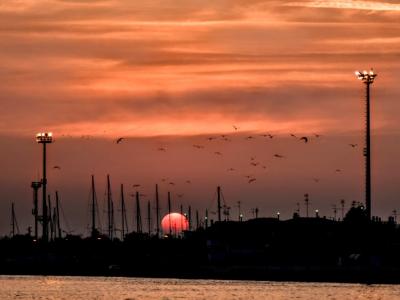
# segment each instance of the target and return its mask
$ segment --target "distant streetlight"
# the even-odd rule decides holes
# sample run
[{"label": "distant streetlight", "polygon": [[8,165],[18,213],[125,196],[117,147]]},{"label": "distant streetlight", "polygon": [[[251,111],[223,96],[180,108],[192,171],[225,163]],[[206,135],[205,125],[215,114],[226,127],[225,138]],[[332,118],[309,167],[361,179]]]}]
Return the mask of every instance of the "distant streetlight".
[{"label": "distant streetlight", "polygon": [[277,215],[277,219],[280,220],[280,212],[279,211],[275,214]]},{"label": "distant streetlight", "polygon": [[366,144],[364,149],[365,163],[365,193],[366,213],[369,220],[371,219],[371,168],[370,137],[370,86],[374,81],[375,77],[377,76],[371,68],[370,72],[366,71],[361,72],[357,71],[355,73],[358,79],[364,83],[366,87],[366,127],[365,134],[366,132],[365,141]]},{"label": "distant streetlight", "polygon": [[47,180],[46,173],[46,144],[49,144],[53,142],[53,137],[51,132],[47,133],[48,132],[38,133],[36,136],[36,142],[40,144],[43,144],[43,167],[42,190],[42,205],[43,203],[42,210],[42,237],[43,241],[47,242],[48,240],[48,218],[47,207],[46,200],[47,202],[46,195]]},{"label": "distant streetlight", "polygon": [[319,211],[317,208],[315,211],[315,217],[318,218],[319,218]]}]

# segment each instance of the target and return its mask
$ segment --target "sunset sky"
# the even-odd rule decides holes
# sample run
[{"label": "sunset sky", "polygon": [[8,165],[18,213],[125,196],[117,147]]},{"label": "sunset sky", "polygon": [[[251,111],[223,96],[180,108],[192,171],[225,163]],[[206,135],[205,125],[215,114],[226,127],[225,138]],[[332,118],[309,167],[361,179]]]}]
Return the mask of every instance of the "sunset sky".
[{"label": "sunset sky", "polygon": [[[174,207],[191,204],[194,209],[215,211],[214,193],[217,185],[221,185],[227,205],[231,206],[231,219],[237,216],[237,201],[241,201],[245,217],[251,217],[251,208],[260,207],[260,216],[273,216],[279,210],[283,218],[289,218],[305,193],[309,193],[312,210],[318,208],[322,215],[333,216],[332,206],[345,198],[347,207],[353,201],[363,201],[364,193],[363,161],[364,87],[355,77],[354,70],[374,68],[378,74],[372,93],[373,214],[387,218],[395,208],[400,212],[400,142],[400,85],[396,74],[400,64],[400,1],[339,1],[185,0],[0,0],[0,98],[1,172],[0,234],[9,234],[9,204],[15,201],[21,232],[32,224],[30,182],[41,177],[41,147],[34,142],[36,132],[53,131],[56,141],[49,149],[49,192],[59,191],[69,225],[75,233],[87,233],[90,175],[95,173],[99,203],[103,203],[106,173],[111,175],[114,201],[119,201],[119,183],[125,185],[131,216],[133,184],[140,184],[144,202],[154,199],[154,185],[159,182],[164,212],[166,191],[172,191]],[[291,135],[311,137],[307,145]],[[119,137],[126,138],[119,145],[114,142]],[[257,179],[249,184],[247,176]],[[273,134],[272,139],[261,134]],[[205,146],[200,150],[192,145]],[[220,136],[227,135],[228,142]]]}]

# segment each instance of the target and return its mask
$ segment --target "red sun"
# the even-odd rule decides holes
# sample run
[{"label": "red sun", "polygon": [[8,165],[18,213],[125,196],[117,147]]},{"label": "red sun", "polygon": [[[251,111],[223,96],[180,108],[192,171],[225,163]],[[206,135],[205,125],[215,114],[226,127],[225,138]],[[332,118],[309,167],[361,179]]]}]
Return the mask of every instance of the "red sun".
[{"label": "red sun", "polygon": [[188,229],[189,225],[187,218],[183,215],[179,213],[172,213],[165,216],[164,216],[161,222],[162,229],[164,234],[168,234],[177,235]]}]

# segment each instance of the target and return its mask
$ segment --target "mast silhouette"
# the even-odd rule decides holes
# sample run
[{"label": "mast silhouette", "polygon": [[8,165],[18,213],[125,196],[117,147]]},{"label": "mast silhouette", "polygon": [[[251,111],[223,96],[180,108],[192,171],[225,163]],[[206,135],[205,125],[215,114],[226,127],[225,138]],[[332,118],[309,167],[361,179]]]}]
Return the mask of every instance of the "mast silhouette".
[{"label": "mast silhouette", "polygon": [[159,201],[158,184],[156,184],[156,216],[156,233],[157,237],[159,237],[160,229],[160,215],[159,217],[160,212]]},{"label": "mast silhouette", "polygon": [[[121,185],[121,228],[121,239],[123,240],[125,237],[125,232],[128,232],[129,232],[128,227],[126,212],[126,209],[124,195],[124,188],[122,183]],[[126,228],[126,231],[125,230]]]},{"label": "mast silhouette", "polygon": [[136,192],[136,217],[137,233],[142,233],[142,225],[141,214],[140,203],[139,196],[139,192]]},{"label": "mast silhouette", "polygon": [[60,225],[60,218],[59,205],[59,200],[58,191],[56,191],[56,209],[55,207],[56,213],[56,223],[58,238],[61,239],[62,235],[62,233]]},{"label": "mast silhouette", "polygon": [[114,227],[114,210],[111,192],[110,176],[108,174],[107,177],[107,202],[108,226],[108,236],[111,241],[113,239]]},{"label": "mast silhouette", "polygon": [[16,234],[16,233],[19,234],[19,228],[15,212],[14,202],[12,202],[11,209],[11,234],[13,238]]},{"label": "mast silhouette", "polygon": [[171,198],[169,190],[168,192],[168,208],[169,224],[169,233],[170,237],[172,235],[172,231],[171,216]]},{"label": "mast silhouette", "polygon": [[148,229],[148,233],[150,237],[151,234],[151,205],[150,201],[148,201],[147,206],[147,213]]},{"label": "mast silhouette", "polygon": [[199,213],[197,209],[196,212],[196,230],[198,230],[200,225],[199,217]]},{"label": "mast silhouette", "polygon": [[52,215],[51,198],[49,194],[48,197],[48,203],[47,208],[48,206],[48,224],[50,228],[50,239],[53,240],[54,229],[53,225],[54,227],[52,216]]},{"label": "mast silhouette", "polygon": [[91,175],[91,197],[92,195],[91,204],[91,237],[94,238],[98,236],[99,232],[97,228],[96,227],[96,213],[98,210],[97,198],[95,186],[94,175]]},{"label": "mast silhouette", "polygon": [[192,229],[192,216],[191,207],[189,204],[188,209],[188,217],[189,227],[189,231],[193,230]]},{"label": "mast silhouette", "polygon": [[219,185],[217,188],[217,203],[218,217],[218,221],[221,221],[221,188]]}]

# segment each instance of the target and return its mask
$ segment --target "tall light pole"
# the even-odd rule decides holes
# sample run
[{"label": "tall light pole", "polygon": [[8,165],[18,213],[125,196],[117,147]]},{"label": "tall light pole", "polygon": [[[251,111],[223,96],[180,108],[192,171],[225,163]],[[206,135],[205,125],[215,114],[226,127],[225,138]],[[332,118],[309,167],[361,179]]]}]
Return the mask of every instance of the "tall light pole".
[{"label": "tall light pole", "polygon": [[371,217],[371,158],[370,145],[371,141],[370,136],[370,86],[374,81],[375,77],[377,76],[371,68],[370,72],[366,71],[361,72],[357,71],[355,73],[358,79],[364,83],[366,87],[366,119],[365,142],[364,154],[365,158],[365,196],[366,210],[367,216],[370,221]]},{"label": "tall light pole", "polygon": [[32,211],[32,213],[34,216],[34,220],[35,236],[35,240],[39,239],[38,238],[38,223],[39,219],[38,208],[38,191],[42,184],[40,183],[42,182],[33,182],[32,181],[31,186],[33,190],[33,201],[34,207]]},{"label": "tall light pole", "polygon": [[51,132],[47,133],[39,133],[36,135],[36,139],[37,143],[42,144],[43,144],[43,167],[42,190],[42,238],[44,242],[48,242],[48,223],[47,202],[46,189],[47,185],[46,168],[46,144],[49,144],[53,142],[53,137]]}]

